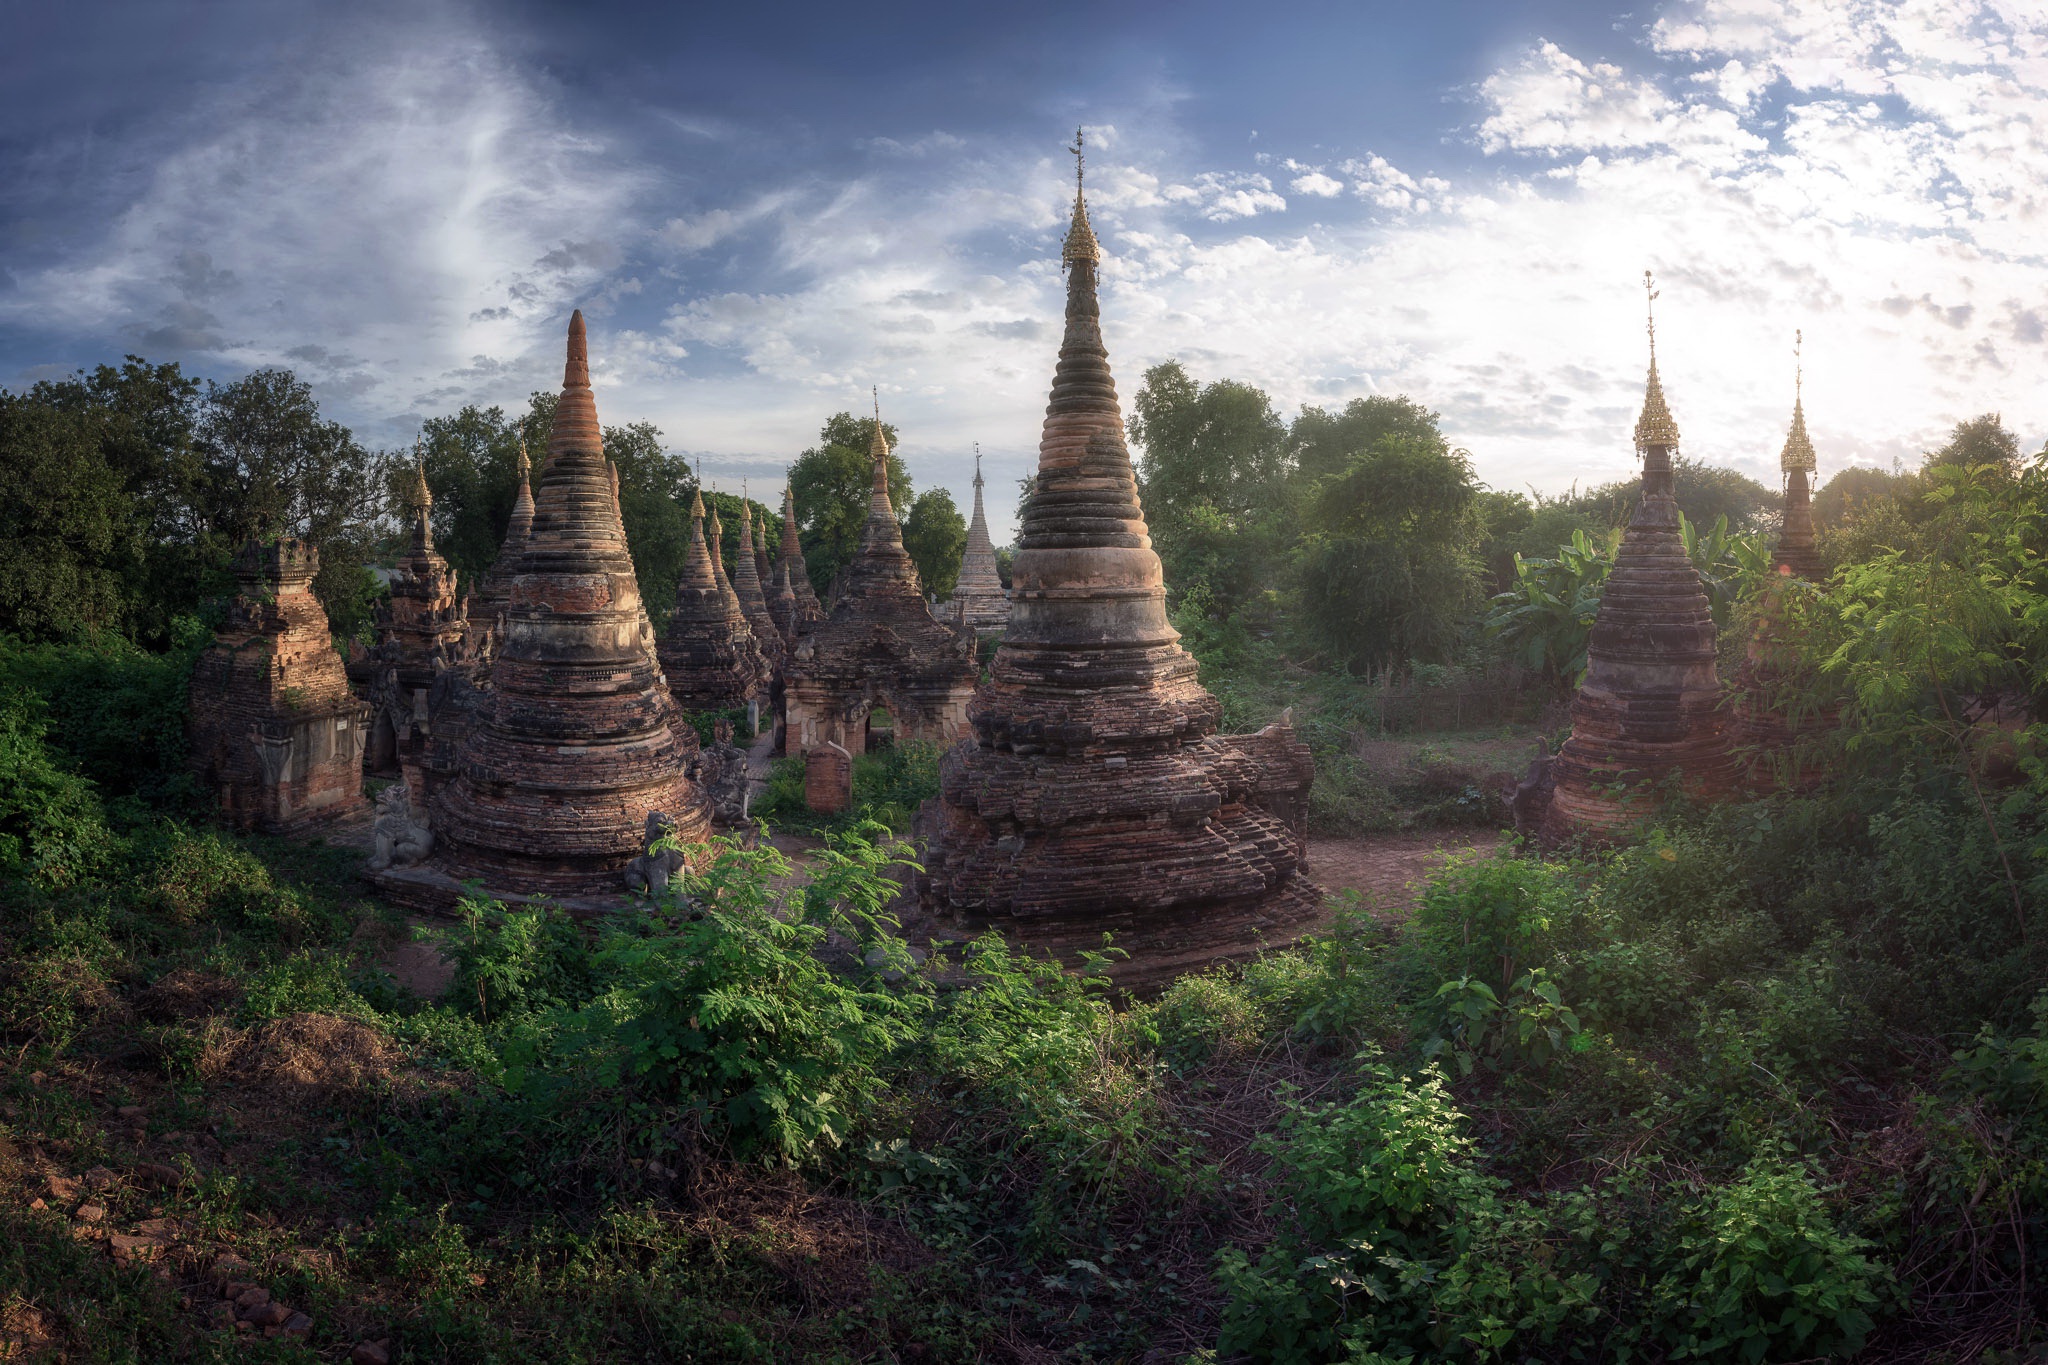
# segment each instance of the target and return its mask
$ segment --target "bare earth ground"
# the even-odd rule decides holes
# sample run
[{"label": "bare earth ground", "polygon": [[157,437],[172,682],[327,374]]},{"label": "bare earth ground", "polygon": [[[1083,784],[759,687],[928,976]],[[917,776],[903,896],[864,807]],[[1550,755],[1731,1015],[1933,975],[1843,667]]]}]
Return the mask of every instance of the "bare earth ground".
[{"label": "bare earth ground", "polygon": [[1422,884],[1450,857],[1492,850],[1499,842],[1500,834],[1474,827],[1310,839],[1307,874],[1328,893],[1354,888],[1360,892],[1367,907],[1394,914],[1404,914],[1416,901]]}]

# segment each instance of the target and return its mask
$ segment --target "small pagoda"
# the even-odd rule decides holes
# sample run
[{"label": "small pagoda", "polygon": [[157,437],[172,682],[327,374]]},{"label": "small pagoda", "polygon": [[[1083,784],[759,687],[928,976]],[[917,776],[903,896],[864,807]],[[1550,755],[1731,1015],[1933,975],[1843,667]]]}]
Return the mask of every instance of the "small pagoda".
[{"label": "small pagoda", "polygon": [[721,588],[705,538],[705,510],[700,491],[693,494],[691,537],[666,634],[656,648],[672,696],[684,712],[726,711],[742,708],[766,694],[770,671],[743,614],[737,610],[737,600]]},{"label": "small pagoda", "polygon": [[793,600],[790,624],[786,628],[786,635],[793,642],[796,635],[826,616],[812,584],[800,544],[792,487],[786,480],[783,498],[781,537],[777,566],[777,582],[787,586]]},{"label": "small pagoda", "polygon": [[1799,763],[1798,741],[1833,727],[1840,717],[1833,708],[1793,716],[1777,697],[1793,663],[1789,594],[1826,577],[1819,551],[1811,504],[1811,482],[1818,464],[1803,412],[1803,332],[1795,331],[1795,403],[1780,459],[1784,491],[1782,526],[1773,554],[1773,568],[1779,577],[1762,597],[1744,661],[1732,682],[1730,737],[1739,764],[1752,788],[1765,789],[1786,780],[1796,787],[1811,787],[1821,775],[1817,766]]},{"label": "small pagoda", "polygon": [[502,618],[510,603],[510,588],[514,565],[531,534],[535,508],[530,482],[531,464],[523,436],[519,442],[517,461],[517,491],[507,531],[496,559],[484,577],[473,604],[472,629],[487,631],[494,642],[502,633]]},{"label": "small pagoda", "polygon": [[372,660],[368,697],[375,710],[367,757],[371,772],[403,772],[418,801],[431,794],[422,760],[431,747],[433,691],[444,673],[452,669],[470,669],[474,661],[467,606],[458,600],[456,572],[435,548],[431,524],[432,497],[424,476],[423,463],[417,462],[407,498],[412,522],[409,548],[392,571],[389,600],[377,610],[379,641]]},{"label": "small pagoda", "polygon": [[[1588,642],[1587,673],[1572,703],[1572,733],[1553,761],[1554,793],[1542,824],[1543,837],[1554,842],[1578,838],[1606,840],[1621,836],[1657,810],[1673,791],[1704,800],[1726,795],[1734,785],[1734,772],[1724,728],[1713,621],[1708,596],[1681,539],[1672,461],[1680,439],[1657,372],[1653,311],[1649,323],[1650,361],[1644,402],[1634,439],[1643,461],[1640,501],[1617,551]],[[1649,274],[1644,272],[1648,300],[1658,297]]]},{"label": "small pagoda", "polygon": [[187,732],[190,768],[212,793],[223,818],[234,828],[280,834],[301,832],[366,812],[362,770],[371,711],[352,694],[341,656],[336,652],[327,615],[310,587],[319,565],[315,549],[290,537],[245,545],[232,564],[239,588],[212,643],[196,660],[189,689]]},{"label": "small pagoda", "polygon": [[504,629],[485,700],[475,715],[455,779],[435,797],[428,812],[437,850],[431,863],[377,875],[379,885],[398,900],[446,903],[471,878],[497,894],[582,897],[622,891],[626,867],[643,853],[650,825],[666,820],[686,846],[701,842],[709,831],[708,803],[684,774],[691,751],[676,730],[677,712],[659,669],[616,498],[616,473],[606,458],[588,370],[585,324],[579,310],[570,320],[563,390],[555,412],[530,535],[513,566]]},{"label": "small pagoda", "polygon": [[794,755],[832,742],[854,757],[870,749],[870,723],[877,709],[887,713],[895,740],[950,743],[966,730],[966,708],[977,678],[972,635],[936,620],[921,590],[916,569],[905,549],[888,493],[888,447],[877,411],[871,449],[873,480],[869,512],[858,551],[846,570],[830,615],[798,636],[784,671],[785,748]]},{"label": "small pagoda", "polygon": [[1009,595],[1002,585],[995,553],[988,531],[984,508],[980,450],[977,443],[972,514],[958,579],[949,604],[952,618],[977,633],[1000,633],[1008,621],[1010,606]]},{"label": "small pagoda", "polygon": [[1311,923],[1323,897],[1304,875],[1302,818],[1313,767],[1285,723],[1256,736],[1219,737],[1220,709],[1168,621],[1161,564],[1149,538],[1100,325],[1096,278],[1102,253],[1089,221],[1077,170],[1077,190],[1062,256],[1068,274],[1065,329],[1042,431],[1036,489],[1022,509],[1007,631],[968,712],[973,733],[944,756],[940,796],[919,814],[927,850],[918,893],[934,929],[968,935],[995,926],[1007,936],[1070,961],[1102,945],[1105,931],[1132,957],[1112,970],[1125,987],[1150,989],[1186,971],[1291,941]]},{"label": "small pagoda", "polygon": [[741,501],[741,524],[732,577],[732,586],[746,621],[771,669],[780,669],[787,654],[785,639],[769,608],[761,567],[763,560],[754,542],[751,503],[743,493]]}]

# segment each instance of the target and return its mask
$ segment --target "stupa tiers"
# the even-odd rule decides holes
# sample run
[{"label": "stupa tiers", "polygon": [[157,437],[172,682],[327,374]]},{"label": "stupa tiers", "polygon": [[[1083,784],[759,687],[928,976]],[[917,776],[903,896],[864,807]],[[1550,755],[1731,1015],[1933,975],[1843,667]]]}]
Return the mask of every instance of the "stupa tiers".
[{"label": "stupa tiers", "polygon": [[738,545],[735,555],[732,585],[747,623],[770,667],[779,669],[786,655],[785,640],[769,609],[754,542],[750,502],[743,496],[741,503],[741,522]]},{"label": "stupa tiers", "polygon": [[704,507],[700,493],[693,495],[691,537],[667,631],[656,649],[674,701],[686,712],[719,711],[739,708],[767,692],[768,668],[736,602],[720,587],[704,532]]},{"label": "stupa tiers", "polygon": [[1573,702],[1571,735],[1554,760],[1555,791],[1541,829],[1548,840],[1614,838],[1649,816],[1673,786],[1698,799],[1725,795],[1733,784],[1733,768],[1723,729],[1716,659],[1716,633],[1706,593],[1681,540],[1671,460],[1680,438],[1662,389],[1656,361],[1652,318],[1645,402],[1635,430],[1635,444],[1643,459],[1641,500],[1616,553],[1588,644],[1588,672]]},{"label": "stupa tiers", "polygon": [[872,445],[873,487],[860,547],[845,572],[830,615],[798,637],[784,671],[785,744],[795,753],[834,742],[856,757],[868,749],[868,722],[877,707],[887,710],[897,739],[950,743],[966,731],[966,707],[976,679],[972,635],[937,621],[923,597],[914,565],[904,547],[888,494],[888,447],[878,415]]},{"label": "stupa tiers", "polygon": [[975,632],[1001,632],[1007,623],[1010,606],[1008,595],[1002,586],[994,549],[988,532],[983,499],[983,480],[980,468],[980,453],[977,445],[973,508],[961,568],[950,603],[953,618]]},{"label": "stupa tiers", "polygon": [[1313,770],[1284,724],[1257,736],[1218,737],[1221,706],[1198,682],[1196,665],[1167,621],[1161,563],[1149,540],[1099,322],[1096,285],[1100,252],[1078,187],[1063,254],[1068,276],[1065,330],[1042,433],[1036,489],[1022,510],[1007,632],[968,711],[973,733],[941,761],[941,795],[919,814],[928,843],[919,899],[934,919],[972,933],[988,926],[1069,960],[1111,931],[1132,957],[1113,971],[1120,983],[1143,988],[1208,963],[1242,957],[1298,936],[1320,904],[1321,893],[1301,875],[1304,835],[1270,807],[1300,811]]},{"label": "stupa tiers", "polygon": [[291,834],[363,812],[362,766],[370,709],[352,695],[342,659],[335,649],[326,613],[310,589],[318,564],[317,552],[294,538],[248,543],[233,562],[239,589],[212,644],[196,661],[190,684],[187,735],[191,769],[212,792],[225,819],[236,828]]},{"label": "stupa tiers", "polygon": [[471,654],[467,613],[456,597],[456,574],[434,547],[431,526],[432,498],[421,466],[417,465],[407,498],[413,518],[408,552],[397,562],[391,579],[389,601],[378,610],[379,641],[374,658],[369,697],[375,711],[367,756],[373,771],[403,770],[417,800],[429,795],[419,762],[431,734],[430,695],[441,674],[451,668],[468,667]]},{"label": "stupa tiers", "polygon": [[433,801],[430,817],[439,848],[432,866],[390,873],[380,884],[401,878],[448,887],[453,879],[478,879],[493,892],[576,896],[620,890],[624,866],[641,853],[650,812],[667,814],[685,845],[701,841],[710,829],[706,801],[683,774],[690,752],[670,724],[677,713],[660,674],[606,459],[588,373],[585,326],[579,311],[570,321],[564,384],[556,409],[530,537],[514,566],[502,640],[492,671],[492,685],[472,723],[457,777]]},{"label": "stupa tiers", "polygon": [[516,563],[531,533],[535,510],[530,484],[530,460],[522,437],[517,460],[518,487],[506,534],[499,553],[476,595],[472,627],[490,631],[494,640],[502,631],[502,617],[510,602],[510,585]]},{"label": "stupa tiers", "polygon": [[794,600],[792,623],[788,629],[790,639],[812,624],[824,619],[825,613],[812,584],[800,544],[792,487],[786,483],[783,498],[781,537],[777,572],[779,581],[786,582]]},{"label": "stupa tiers", "polygon": [[1811,786],[1821,775],[1817,767],[1801,771],[1794,748],[1801,735],[1832,727],[1840,717],[1831,709],[1795,718],[1773,701],[1791,663],[1792,643],[1786,617],[1791,580],[1817,581],[1824,577],[1812,514],[1810,481],[1817,467],[1816,453],[1807,432],[1803,410],[1803,366],[1798,362],[1804,335],[1795,332],[1795,404],[1780,460],[1784,481],[1783,523],[1772,561],[1780,578],[1763,597],[1744,661],[1733,680],[1730,731],[1731,744],[1748,781],[1755,787],[1770,787],[1787,778],[1793,786]]}]

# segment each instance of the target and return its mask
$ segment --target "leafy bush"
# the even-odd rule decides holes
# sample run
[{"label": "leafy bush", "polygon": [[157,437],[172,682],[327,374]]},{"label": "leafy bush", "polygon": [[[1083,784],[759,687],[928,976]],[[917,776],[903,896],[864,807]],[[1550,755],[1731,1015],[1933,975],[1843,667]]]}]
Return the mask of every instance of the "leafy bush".
[{"label": "leafy bush", "polygon": [[46,724],[38,698],[10,689],[0,692],[0,876],[25,879],[47,890],[74,885],[106,867],[117,842],[106,826],[98,793],[90,782],[63,768],[45,743]]},{"label": "leafy bush", "polygon": [[170,809],[181,808],[198,793],[185,765],[187,689],[195,655],[212,636],[196,619],[182,616],[176,623],[177,645],[167,653],[151,654],[110,633],[91,633],[66,642],[31,645],[0,636],[0,689],[17,686],[42,698],[48,720],[47,742],[64,758],[66,767],[93,781],[111,803],[134,798],[147,805]]}]

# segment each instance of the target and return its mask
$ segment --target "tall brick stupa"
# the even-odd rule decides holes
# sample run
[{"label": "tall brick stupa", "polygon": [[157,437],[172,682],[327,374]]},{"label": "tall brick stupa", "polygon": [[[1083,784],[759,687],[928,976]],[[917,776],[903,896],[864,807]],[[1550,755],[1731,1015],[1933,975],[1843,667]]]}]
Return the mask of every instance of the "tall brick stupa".
[{"label": "tall brick stupa", "polygon": [[976,632],[1001,632],[1009,617],[1009,597],[1003,586],[985,515],[979,447],[977,443],[972,512],[960,570],[950,602],[953,618]]},{"label": "tall brick stupa", "polygon": [[[1587,674],[1572,704],[1572,733],[1552,763],[1556,788],[1541,828],[1547,840],[1618,838],[1650,815],[1673,788],[1698,799],[1727,795],[1735,780],[1724,727],[1714,625],[1708,595],[1682,543],[1672,461],[1680,440],[1657,369],[1653,313],[1649,324],[1650,360],[1644,404],[1635,429],[1635,445],[1642,459],[1641,498],[1617,552],[1589,638]],[[1657,296],[1647,271],[1645,289],[1652,304]]]},{"label": "tall brick stupa", "polygon": [[777,564],[777,580],[786,582],[794,603],[787,634],[793,643],[795,635],[824,618],[825,612],[810,579],[808,567],[801,548],[792,485],[786,481],[783,496],[781,536]]},{"label": "tall brick stupa", "polygon": [[457,879],[476,878],[494,892],[575,896],[619,891],[625,864],[641,853],[649,813],[668,815],[686,845],[709,835],[708,803],[684,774],[688,754],[669,723],[677,712],[658,667],[602,441],[588,370],[585,326],[580,310],[570,320],[564,379],[528,539],[515,564],[490,693],[472,724],[456,779],[437,795],[430,810],[439,870]]},{"label": "tall brick stupa", "polygon": [[735,710],[767,694],[769,669],[743,615],[720,586],[705,539],[703,503],[700,492],[693,494],[691,536],[667,632],[658,645],[658,654],[673,697],[686,712]]},{"label": "tall brick stupa", "polygon": [[1301,818],[1312,768],[1284,724],[1257,736],[1219,737],[1220,703],[1203,688],[1167,617],[1161,564],[1148,535],[1099,321],[1097,275],[1101,254],[1080,189],[1077,138],[1077,190],[1062,256],[1068,276],[1065,329],[1042,431],[1036,488],[1022,510],[1007,631],[967,713],[973,731],[941,763],[941,795],[919,814],[928,849],[918,891],[924,914],[969,933],[993,926],[1026,945],[1070,960],[1111,932],[1132,957],[1114,972],[1124,985],[1148,988],[1184,971],[1296,938],[1322,899],[1303,873]]}]

